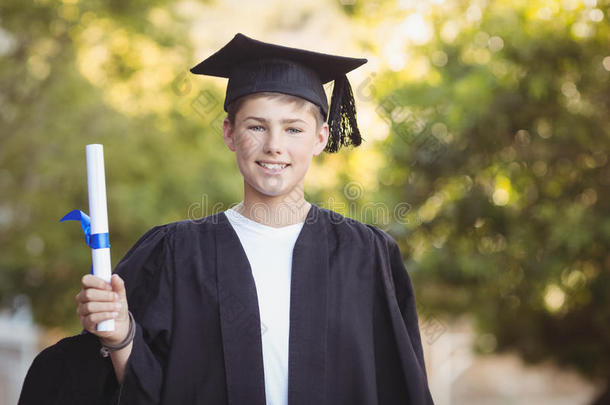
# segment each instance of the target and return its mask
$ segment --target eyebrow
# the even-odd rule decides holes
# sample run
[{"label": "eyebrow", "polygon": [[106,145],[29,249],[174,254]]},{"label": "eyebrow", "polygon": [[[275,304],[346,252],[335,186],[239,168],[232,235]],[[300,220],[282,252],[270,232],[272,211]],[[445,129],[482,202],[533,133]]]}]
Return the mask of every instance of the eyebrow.
[{"label": "eyebrow", "polygon": [[[283,124],[288,123],[300,122],[304,124],[308,124],[303,120],[298,118],[294,118],[290,119],[283,119],[279,122]],[[244,121],[251,119],[255,120],[259,122],[266,123],[268,122],[265,118],[252,116],[249,116],[244,119]]]}]

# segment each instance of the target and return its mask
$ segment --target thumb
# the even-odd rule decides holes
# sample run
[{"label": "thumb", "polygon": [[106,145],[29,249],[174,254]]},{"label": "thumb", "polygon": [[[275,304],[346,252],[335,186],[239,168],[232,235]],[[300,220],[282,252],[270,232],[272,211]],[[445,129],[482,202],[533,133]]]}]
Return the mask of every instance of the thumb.
[{"label": "thumb", "polygon": [[125,287],[124,282],[121,277],[117,274],[113,274],[111,278],[111,286],[113,291],[118,294],[121,301],[126,301],[126,291]]}]

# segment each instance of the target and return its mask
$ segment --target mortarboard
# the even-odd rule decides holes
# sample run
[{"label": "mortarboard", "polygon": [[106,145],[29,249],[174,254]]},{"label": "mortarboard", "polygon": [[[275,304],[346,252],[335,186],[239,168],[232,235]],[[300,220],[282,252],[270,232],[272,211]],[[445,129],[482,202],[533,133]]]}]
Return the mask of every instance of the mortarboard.
[{"label": "mortarboard", "polygon": [[[351,87],[346,75],[350,71],[366,63],[367,59],[332,55],[257,41],[238,32],[232,40],[215,53],[191,69],[191,73],[229,78],[223,107],[226,112],[228,105],[239,97],[258,92],[277,92],[301,97],[320,107],[324,116],[328,116],[329,137],[325,152],[336,152],[340,147],[349,145],[358,146],[362,140],[357,126],[355,104]],[[334,85],[329,108],[323,85],[334,80]]]}]

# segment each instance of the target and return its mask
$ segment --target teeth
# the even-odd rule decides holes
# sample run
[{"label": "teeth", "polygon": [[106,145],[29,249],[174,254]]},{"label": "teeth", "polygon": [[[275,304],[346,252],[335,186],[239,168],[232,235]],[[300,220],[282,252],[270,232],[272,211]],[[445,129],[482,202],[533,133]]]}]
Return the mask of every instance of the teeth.
[{"label": "teeth", "polygon": [[272,164],[261,162],[259,162],[260,165],[267,168],[275,170],[282,169],[288,165],[284,164]]}]

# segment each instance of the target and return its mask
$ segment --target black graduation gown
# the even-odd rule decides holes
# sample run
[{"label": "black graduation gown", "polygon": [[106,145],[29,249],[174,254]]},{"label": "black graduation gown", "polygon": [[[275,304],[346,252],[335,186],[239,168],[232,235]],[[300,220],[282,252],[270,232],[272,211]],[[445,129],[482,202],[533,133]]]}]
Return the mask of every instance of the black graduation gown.
[{"label": "black graduation gown", "polygon": [[65,405],[69,404],[104,405],[116,403],[118,385],[111,362],[103,358],[98,354],[101,347],[98,337],[89,333],[67,337],[47,348],[37,355],[29,369],[24,382],[19,400],[17,405]]},{"label": "black graduation gown", "polygon": [[[224,213],[220,212],[198,220],[186,220],[155,227],[144,234],[119,263],[115,271],[125,280],[129,307],[136,320],[136,335],[122,384],[116,388],[114,404],[151,404],[265,405],[264,379],[260,321],[256,289],[248,260],[238,237]],[[291,286],[289,343],[289,373],[288,405],[352,405],[433,404],[428,387],[412,285],[396,243],[390,235],[375,226],[363,224],[312,204],[294,247]],[[107,366],[99,374],[107,373]]]}]

